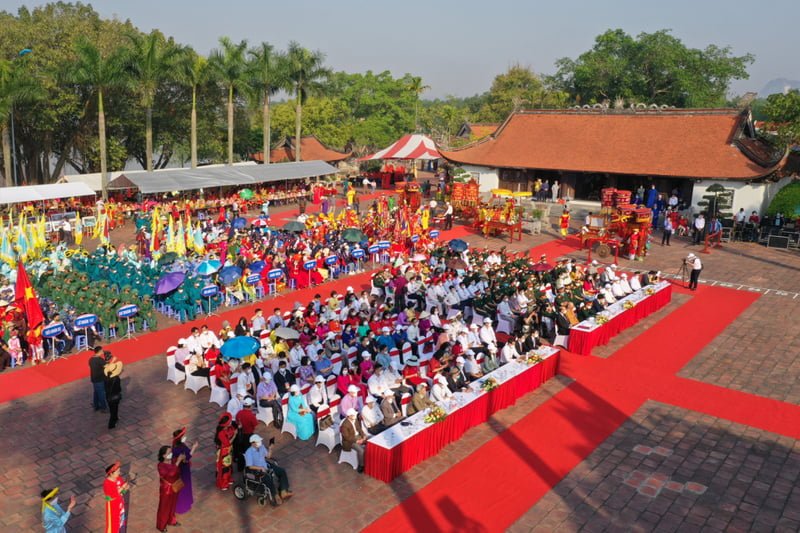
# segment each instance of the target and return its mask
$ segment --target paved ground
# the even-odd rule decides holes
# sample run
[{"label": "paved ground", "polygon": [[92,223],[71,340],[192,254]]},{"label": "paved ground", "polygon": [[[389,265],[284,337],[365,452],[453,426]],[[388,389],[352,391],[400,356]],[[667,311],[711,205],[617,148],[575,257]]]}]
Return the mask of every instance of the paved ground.
[{"label": "paved ground", "polygon": [[[207,391],[195,395],[164,381],[164,359],[156,357],[126,367],[120,427],[108,433],[103,415],[91,413],[89,382],[73,383],[0,407],[4,451],[0,456],[0,531],[29,531],[39,527],[38,491],[57,483],[65,494],[78,494],[79,500],[69,531],[98,531],[104,520],[100,495],[104,466],[116,458],[123,459],[125,473],[139,476],[132,495],[130,532],[147,531],[153,527],[156,499],[155,455],[159,445],[167,443],[173,429],[188,423],[190,439],[199,438],[201,445],[194,463],[196,508],[183,519],[183,531],[271,531],[290,528],[300,531],[356,530],[365,526],[563,388],[567,379],[559,378],[496,416],[491,422],[472,429],[459,441],[388,485],[355,473],[349,466],[336,464],[338,450],[329,456],[325,448],[279,436],[275,452],[290,474],[297,496],[280,509],[262,509],[252,500],[242,504],[213,488],[213,423],[221,409],[207,402]],[[800,470],[800,444],[794,440],[653,401],[642,406],[634,415],[515,524],[513,530],[663,530],[800,531],[800,491],[795,482]],[[737,242],[702,258],[706,267],[702,277],[748,289],[764,294],[680,371],[681,376],[800,405],[800,330],[795,321],[800,305],[800,255]],[[691,248],[677,238],[670,248],[655,246],[644,262],[619,261],[623,267],[673,272]],[[678,308],[686,297],[678,294],[672,304],[596,351],[596,356],[609,357],[662,317]],[[510,249],[524,250],[553,238],[546,234],[526,237]],[[467,238],[475,246],[498,248],[507,242],[475,235]],[[366,498],[370,503],[356,514],[341,503]],[[274,430],[261,427],[262,436],[269,437]],[[147,350],[147,338],[142,336],[142,350]],[[585,259],[585,252],[570,254]]]}]

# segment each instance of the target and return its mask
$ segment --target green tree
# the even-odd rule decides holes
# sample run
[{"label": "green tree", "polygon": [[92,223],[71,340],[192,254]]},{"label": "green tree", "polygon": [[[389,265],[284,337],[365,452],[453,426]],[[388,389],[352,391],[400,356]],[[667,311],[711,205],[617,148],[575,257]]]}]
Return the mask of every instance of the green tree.
[{"label": "green tree", "polygon": [[[41,94],[40,87],[26,73],[17,61],[11,61],[0,59],[0,115],[2,122],[2,147],[4,167],[5,186],[17,185],[14,182],[14,169],[12,169],[13,158],[9,133],[9,120],[14,109],[20,102],[28,101]],[[25,56],[17,55],[20,59]]]},{"label": "green tree", "polygon": [[210,70],[218,80],[225,86],[227,93],[227,113],[228,135],[227,164],[233,164],[234,141],[234,98],[241,90],[245,88],[247,63],[246,61],[247,41],[243,40],[237,44],[233,43],[228,37],[219,38],[220,48],[212,51],[209,62]]},{"label": "green tree", "polygon": [[771,127],[777,131],[779,143],[784,146],[788,144],[800,142],[800,90],[795,89],[783,94],[774,94],[767,97],[766,102],[763,107],[763,112]]},{"label": "green tree", "polygon": [[122,85],[127,81],[120,49],[109,55],[104,55],[95,44],[84,38],[80,38],[74,45],[76,57],[75,62],[67,66],[66,78],[73,83],[84,86],[97,95],[98,129],[98,136],[102,195],[105,201],[108,197],[108,182],[106,144],[106,125],[103,96],[105,91],[111,88]]},{"label": "green tree", "polygon": [[320,51],[311,51],[302,47],[297,42],[291,41],[288,48],[286,63],[286,75],[294,90],[296,111],[295,122],[295,161],[301,161],[300,139],[302,138],[302,107],[308,96],[321,93],[325,82],[331,74],[330,70],[323,66],[324,56]]},{"label": "green tree", "polygon": [[430,89],[430,86],[423,84],[421,77],[413,76],[414,77],[409,77],[407,86],[409,91],[414,95],[414,123],[415,131],[419,130],[418,111],[420,98],[423,92]]},{"label": "green tree", "polygon": [[576,59],[562,58],[556,62],[558,69],[553,81],[578,104],[610,103],[620,98],[629,102],[687,107],[717,107],[725,104],[727,91],[732,80],[748,78],[747,67],[753,60],[753,55],[734,56],[730,48],[711,45],[702,50],[688,47],[667,30],[640,34],[634,38],[620,29],[607,31],[596,38],[594,46]]},{"label": "green tree", "polygon": [[208,80],[208,62],[206,58],[196,53],[191,48],[184,48],[181,57],[177,63],[176,76],[179,82],[190,88],[191,92],[190,135],[190,152],[191,168],[196,168],[198,161],[197,155],[198,151],[197,134],[197,94],[199,86]]},{"label": "green tree", "polygon": [[529,68],[518,64],[510,67],[508,71],[495,77],[489,92],[486,96],[486,102],[477,114],[478,121],[495,122],[503,121],[511,113],[525,107],[536,107],[541,108],[562,106],[565,100],[564,95],[559,91],[550,89],[542,78]]},{"label": "green tree", "polygon": [[250,50],[249,55],[248,73],[250,80],[250,85],[255,95],[254,101],[260,103],[262,110],[262,150],[264,157],[264,164],[270,164],[271,132],[270,98],[281,89],[287,86],[286,71],[286,63],[283,55],[274,51],[274,47],[263,41],[260,45]]},{"label": "green tree", "polygon": [[[329,97],[309,97],[303,107],[304,132],[308,135],[314,135],[324,144],[341,150],[353,136],[353,123],[349,118],[350,111],[342,99]],[[282,137],[291,137],[294,133],[294,129],[296,125],[296,107],[293,102],[285,102],[275,106],[272,118],[275,131]]]},{"label": "green tree", "polygon": [[142,106],[145,111],[145,167],[150,173],[153,169],[153,106],[157,91],[161,83],[174,78],[174,72],[181,49],[171,41],[167,41],[160,32],[153,30],[150,34],[143,36],[136,33],[129,35],[130,47],[124,50],[124,59],[128,73],[135,82],[133,86],[140,97]]}]

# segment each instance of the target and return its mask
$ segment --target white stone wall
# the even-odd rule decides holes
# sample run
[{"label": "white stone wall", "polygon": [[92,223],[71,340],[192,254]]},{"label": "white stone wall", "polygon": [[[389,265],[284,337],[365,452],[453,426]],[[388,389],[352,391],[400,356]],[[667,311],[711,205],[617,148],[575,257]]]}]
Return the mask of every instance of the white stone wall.
[{"label": "white stone wall", "polygon": [[698,208],[697,203],[702,201],[708,187],[716,182],[728,189],[734,189],[733,207],[729,212],[736,213],[743,207],[748,214],[756,210],[760,215],[765,212],[775,194],[785,185],[791,181],[792,177],[786,177],[777,182],[766,182],[748,183],[744,181],[734,180],[701,180],[693,184],[693,191],[691,205],[692,212],[697,213],[703,209]]},{"label": "white stone wall", "polygon": [[460,167],[471,174],[478,179],[479,185],[479,190],[481,193],[488,192],[492,189],[499,188],[499,171],[497,168],[493,168],[469,165],[460,165]]}]

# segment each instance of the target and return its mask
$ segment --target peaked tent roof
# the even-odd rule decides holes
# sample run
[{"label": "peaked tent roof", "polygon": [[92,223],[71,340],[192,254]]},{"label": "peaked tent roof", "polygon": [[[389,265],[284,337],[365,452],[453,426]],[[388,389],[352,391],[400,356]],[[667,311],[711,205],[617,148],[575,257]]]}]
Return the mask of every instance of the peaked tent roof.
[{"label": "peaked tent roof", "polygon": [[409,134],[404,136],[388,147],[371,155],[363,157],[359,160],[396,159],[415,159],[430,160],[442,158],[434,143],[429,137],[421,134]]},{"label": "peaked tent roof", "polygon": [[[310,135],[301,138],[301,160],[306,161],[317,160],[329,162],[336,162],[344,160],[352,156],[352,152],[339,152],[328,147],[316,138],[316,136]],[[294,137],[287,137],[278,142],[276,147],[271,150],[270,155],[270,163],[291,162],[295,161]],[[259,152],[252,155],[253,161],[263,162],[263,153]]]},{"label": "peaked tent roof", "polygon": [[641,175],[708,178],[751,179],[768,175],[779,167],[783,154],[746,134],[749,119],[747,112],[733,109],[715,110],[666,110],[624,113],[573,111],[523,111],[512,114],[493,135],[459,149],[441,152],[444,158],[456,163],[501,168],[517,168]]},{"label": "peaked tent roof", "polygon": [[85,196],[94,196],[95,192],[85,183],[79,182],[77,183],[58,183],[42,185],[6,187],[1,189],[0,200],[0,204],[9,204],[65,198]]},{"label": "peaked tent roof", "polygon": [[211,187],[256,185],[260,183],[306,178],[337,173],[337,169],[324,161],[305,161],[270,165],[214,166],[194,168],[167,169],[150,173],[143,171],[126,172],[110,182],[109,187],[129,187],[133,185],[145,194],[197,189]]}]

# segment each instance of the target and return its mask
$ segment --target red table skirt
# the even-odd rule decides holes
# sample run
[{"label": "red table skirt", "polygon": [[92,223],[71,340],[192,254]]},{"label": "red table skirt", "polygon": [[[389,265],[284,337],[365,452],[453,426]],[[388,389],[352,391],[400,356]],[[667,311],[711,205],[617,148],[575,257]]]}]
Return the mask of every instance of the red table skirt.
[{"label": "red table skirt", "polygon": [[614,336],[637,323],[641,319],[657,311],[668,304],[671,300],[672,292],[672,284],[640,301],[634,307],[619,314],[601,326],[591,331],[585,331],[571,328],[569,338],[569,350],[574,353],[584,355],[590,355],[593,347],[607,344]]},{"label": "red table skirt", "polygon": [[470,428],[485,422],[496,412],[515,403],[519,398],[541,386],[545,382],[557,374],[560,353],[556,353],[540,364],[535,365],[489,392],[481,395],[471,403],[449,414],[445,420],[430,426],[391,449],[375,445],[368,441],[365,456],[365,473],[384,482],[388,482],[417,464],[436,454],[446,445],[457,440]]}]

